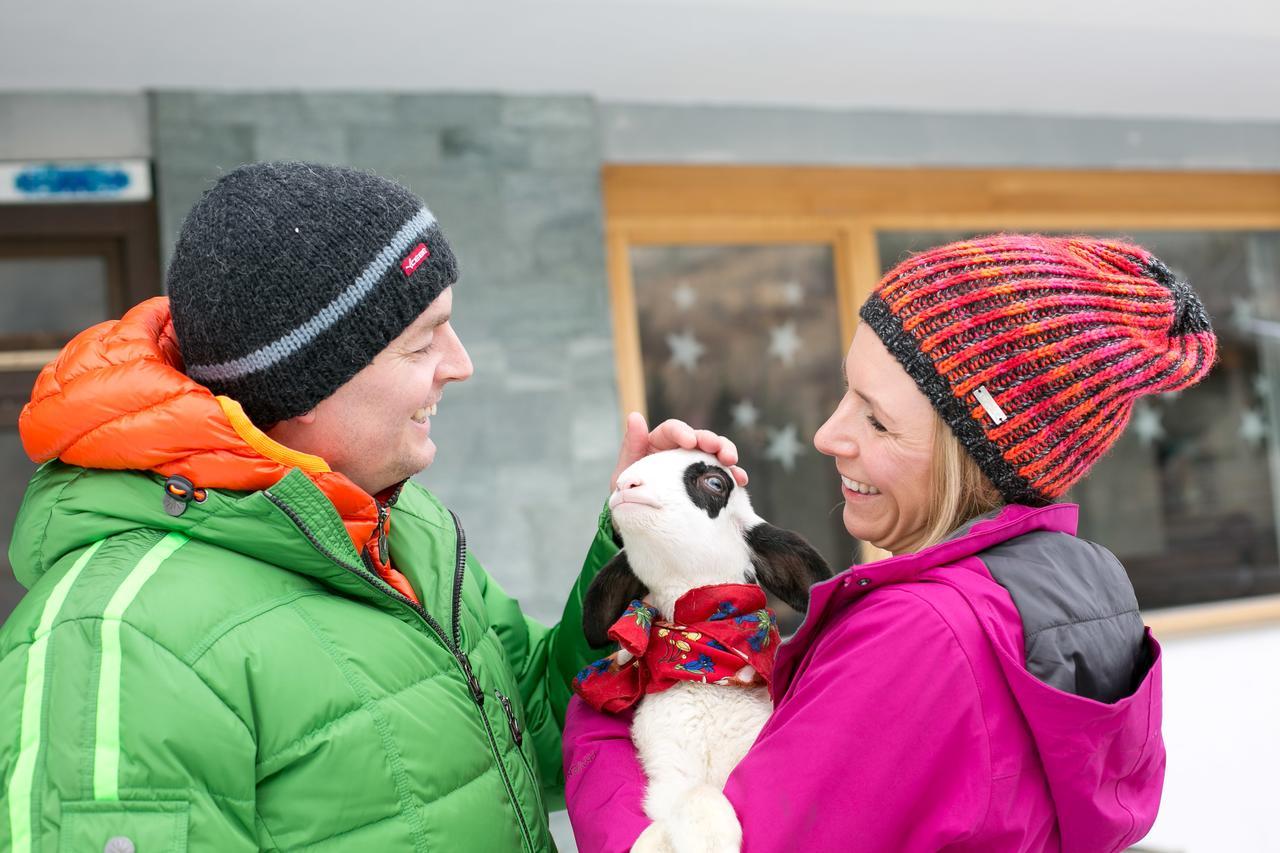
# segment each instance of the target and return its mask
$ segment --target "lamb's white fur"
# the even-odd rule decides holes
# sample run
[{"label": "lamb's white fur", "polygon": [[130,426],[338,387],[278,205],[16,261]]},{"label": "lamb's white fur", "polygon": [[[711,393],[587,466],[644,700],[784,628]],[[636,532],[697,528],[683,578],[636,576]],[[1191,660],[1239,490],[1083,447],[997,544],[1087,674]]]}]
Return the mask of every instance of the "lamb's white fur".
[{"label": "lamb's white fur", "polygon": [[648,842],[637,841],[632,851],[674,851],[678,853],[737,853],[741,846],[741,829],[735,811],[722,792],[729,775],[750,748],[774,708],[765,686],[737,687],[684,683],[643,699],[633,720],[632,737],[649,781],[644,802],[646,812],[655,822]]},{"label": "lamb's white fur", "polygon": [[[773,708],[765,686],[723,686],[687,682],[644,698],[635,713],[631,734],[648,778],[644,809],[655,822],[632,847],[633,852],[736,853],[741,847],[741,828],[734,809],[721,792],[730,773],[750,748]],[[610,502],[632,572],[650,589],[648,600],[664,618],[670,618],[675,601],[689,589],[712,584],[754,582],[752,554],[744,533],[763,521],[754,513],[745,490],[735,485],[724,509],[713,519],[689,499],[682,475],[689,465],[700,461],[721,468],[713,456],[696,451],[672,450],[647,456],[624,471]],[[656,507],[627,502],[630,497],[654,502]],[[749,683],[753,670],[745,666],[741,678]]]}]

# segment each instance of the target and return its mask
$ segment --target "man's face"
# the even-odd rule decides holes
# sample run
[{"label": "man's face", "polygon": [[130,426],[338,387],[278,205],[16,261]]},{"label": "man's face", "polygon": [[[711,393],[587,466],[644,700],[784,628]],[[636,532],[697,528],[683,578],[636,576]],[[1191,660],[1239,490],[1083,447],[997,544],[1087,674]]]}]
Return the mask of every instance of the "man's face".
[{"label": "man's face", "polygon": [[431,420],[447,383],[466,380],[474,371],[470,358],[451,325],[452,290],[448,287],[408,328],[375,357],[373,361],[307,414],[280,423],[269,434],[288,447],[322,457],[333,470],[343,473],[372,496],[430,466],[437,448],[430,436]]}]

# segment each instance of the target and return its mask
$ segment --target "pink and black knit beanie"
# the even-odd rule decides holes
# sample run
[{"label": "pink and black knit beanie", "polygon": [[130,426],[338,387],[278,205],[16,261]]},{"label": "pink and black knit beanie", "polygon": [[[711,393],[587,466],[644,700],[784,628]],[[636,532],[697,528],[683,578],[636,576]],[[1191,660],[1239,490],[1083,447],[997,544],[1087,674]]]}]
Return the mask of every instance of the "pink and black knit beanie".
[{"label": "pink and black knit beanie", "polygon": [[1183,389],[1203,379],[1214,363],[1217,343],[1202,303],[1191,288],[1144,248],[1122,242],[1082,237],[1001,234],[947,245],[912,256],[888,273],[859,314],[903,366],[1006,501],[1037,505],[1058,498],[1087,473],[1124,430],[1137,396]]}]

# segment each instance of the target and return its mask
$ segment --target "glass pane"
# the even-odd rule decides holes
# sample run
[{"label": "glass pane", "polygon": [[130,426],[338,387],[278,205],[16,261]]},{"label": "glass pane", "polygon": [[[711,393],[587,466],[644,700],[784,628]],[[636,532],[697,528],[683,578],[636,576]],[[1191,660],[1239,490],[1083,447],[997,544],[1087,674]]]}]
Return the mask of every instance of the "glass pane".
[{"label": "glass pane", "polygon": [[24,344],[4,346],[3,338],[10,336],[29,336],[40,333],[55,333],[53,340],[64,341],[80,330],[108,318],[108,275],[106,259],[99,256],[47,257],[0,258],[0,333],[0,345],[4,348],[29,348]]},{"label": "glass pane", "polygon": [[0,480],[6,486],[0,489],[0,542],[4,547],[0,551],[0,621],[6,619],[20,598],[24,591],[14,578],[8,558],[8,547],[13,530],[14,521],[26,486],[36,467],[27,456],[22,447],[18,432],[14,426],[8,425],[0,429]]},{"label": "glass pane", "polygon": [[843,356],[836,307],[832,250],[826,245],[666,246],[631,248],[648,411],[653,424],[671,416],[727,434],[736,442],[751,476],[750,491],[754,508],[771,523],[801,532],[838,571],[850,564],[855,544],[842,526],[839,486],[831,461],[814,450],[811,439],[841,396],[840,364]]},{"label": "glass pane", "polygon": [[[1275,490],[1280,464],[1276,429],[1280,402],[1280,233],[1160,231],[1118,234],[1149,249],[1194,286],[1204,302],[1219,337],[1219,363],[1205,381],[1187,392],[1140,399],[1127,431],[1087,477],[1064,498],[1081,504],[1081,535],[1110,547],[1126,565],[1143,608],[1154,608],[1280,592]],[[879,235],[880,258],[886,271],[909,253],[973,235],[959,232],[886,232]]]}]

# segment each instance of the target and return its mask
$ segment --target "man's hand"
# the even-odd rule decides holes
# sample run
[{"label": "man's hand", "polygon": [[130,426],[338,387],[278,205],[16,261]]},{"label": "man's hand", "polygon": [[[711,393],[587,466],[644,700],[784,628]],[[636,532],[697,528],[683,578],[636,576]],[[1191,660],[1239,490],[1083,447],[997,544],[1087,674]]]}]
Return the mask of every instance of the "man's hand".
[{"label": "man's hand", "polygon": [[740,486],[745,486],[749,480],[746,472],[737,466],[738,452],[732,441],[709,430],[696,430],[683,421],[672,419],[665,421],[649,432],[644,416],[637,412],[633,412],[627,417],[618,463],[610,482],[610,492],[616,489],[617,479],[624,470],[640,459],[654,452],[678,448],[699,450],[715,456],[727,468]]}]

